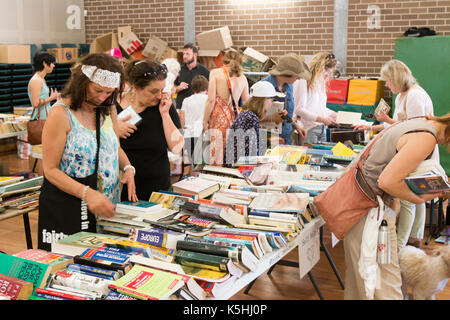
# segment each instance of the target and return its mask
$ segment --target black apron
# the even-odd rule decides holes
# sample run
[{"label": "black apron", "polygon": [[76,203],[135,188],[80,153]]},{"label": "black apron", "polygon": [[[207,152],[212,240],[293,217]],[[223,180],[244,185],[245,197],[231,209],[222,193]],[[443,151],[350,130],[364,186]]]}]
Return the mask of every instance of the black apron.
[{"label": "black apron", "polygon": [[[40,191],[39,204],[38,233],[38,248],[47,251],[51,251],[51,243],[69,235],[82,231],[89,232],[96,232],[96,219],[95,215],[88,211],[86,203],[81,201],[82,200],[59,189],[46,179],[44,174],[44,180]],[[100,111],[97,107],[96,112],[96,134],[97,146],[95,164],[95,169],[93,174],[82,178],[70,177],[75,180],[90,187],[95,190],[97,189],[99,153],[100,147]]]}]

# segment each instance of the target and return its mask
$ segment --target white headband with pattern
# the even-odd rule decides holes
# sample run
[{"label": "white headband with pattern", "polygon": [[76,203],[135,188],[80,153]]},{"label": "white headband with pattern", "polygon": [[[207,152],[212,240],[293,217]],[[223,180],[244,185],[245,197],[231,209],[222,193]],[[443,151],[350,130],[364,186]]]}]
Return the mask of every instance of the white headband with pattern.
[{"label": "white headband with pattern", "polygon": [[89,65],[82,65],[81,70],[91,81],[100,85],[103,87],[112,88],[119,88],[120,84],[120,72],[113,72],[99,68],[95,66]]}]

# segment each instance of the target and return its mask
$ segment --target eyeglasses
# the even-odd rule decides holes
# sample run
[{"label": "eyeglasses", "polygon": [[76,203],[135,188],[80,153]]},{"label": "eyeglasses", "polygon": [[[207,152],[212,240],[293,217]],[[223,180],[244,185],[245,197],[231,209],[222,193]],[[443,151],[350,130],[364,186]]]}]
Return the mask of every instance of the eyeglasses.
[{"label": "eyeglasses", "polygon": [[335,55],[332,53],[331,53],[327,55],[326,58],[328,60],[330,60],[335,59]]},{"label": "eyeglasses", "polygon": [[148,71],[141,76],[150,80],[154,79],[157,75],[161,74],[166,75],[168,71],[168,69],[166,65],[164,64],[160,64],[162,65],[151,67],[148,70]]}]

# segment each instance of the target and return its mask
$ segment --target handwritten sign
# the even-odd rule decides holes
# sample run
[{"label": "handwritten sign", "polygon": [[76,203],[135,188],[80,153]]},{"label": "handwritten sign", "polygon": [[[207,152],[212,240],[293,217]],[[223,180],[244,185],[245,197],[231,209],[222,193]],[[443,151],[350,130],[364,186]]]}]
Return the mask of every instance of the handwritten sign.
[{"label": "handwritten sign", "polygon": [[319,229],[322,224],[321,220],[317,220],[313,219],[307,226],[300,234],[298,240],[299,264],[299,268],[300,278],[302,278],[316,265],[320,258],[320,231]]}]

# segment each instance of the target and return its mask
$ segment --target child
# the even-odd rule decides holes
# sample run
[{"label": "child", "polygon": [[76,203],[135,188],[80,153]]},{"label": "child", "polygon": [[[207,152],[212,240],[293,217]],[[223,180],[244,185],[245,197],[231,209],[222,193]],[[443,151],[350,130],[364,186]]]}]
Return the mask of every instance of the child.
[{"label": "child", "polygon": [[250,88],[250,98],[243,104],[243,111],[239,113],[228,132],[224,164],[228,166],[237,162],[240,157],[245,156],[255,156],[260,155],[261,151],[260,138],[260,122],[272,105],[273,98],[278,95],[282,95],[281,93],[277,93],[272,85],[266,81],[259,81]]},{"label": "child", "polygon": [[[189,159],[192,164],[198,164],[202,162],[201,153],[201,144],[195,148],[202,133],[204,111],[207,98],[208,80],[202,75],[197,75],[192,79],[191,86],[194,94],[184,99],[182,105],[181,112],[180,110],[181,116],[184,120],[184,128],[185,148],[188,153]],[[195,158],[193,152],[199,148],[200,152],[195,152]]]}]

